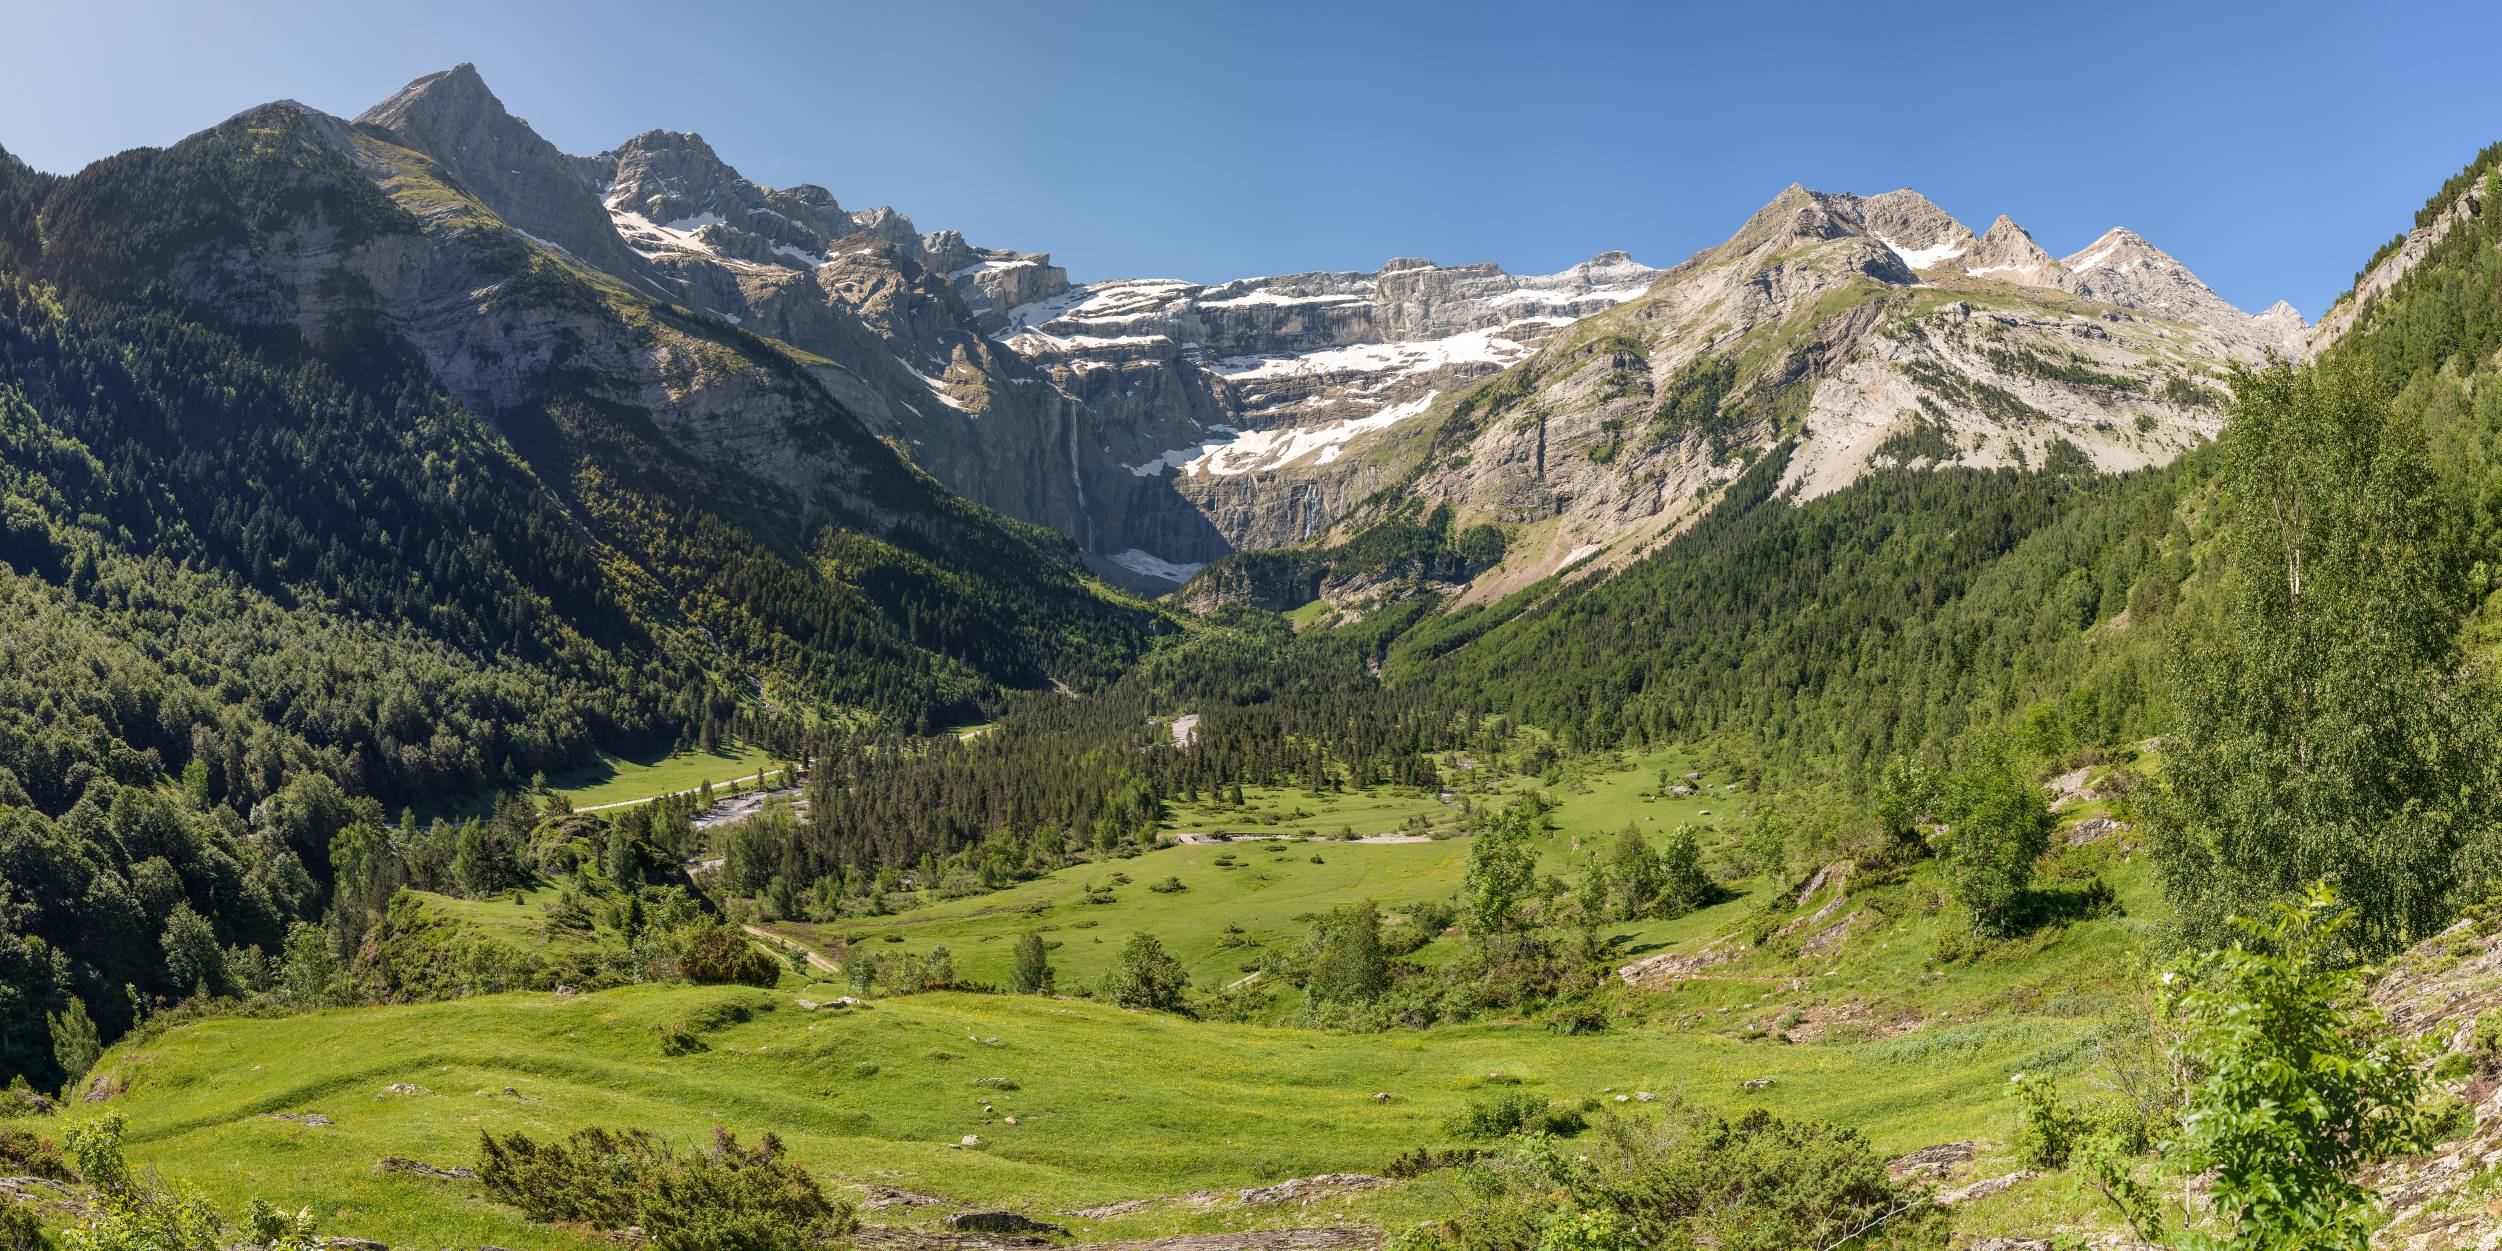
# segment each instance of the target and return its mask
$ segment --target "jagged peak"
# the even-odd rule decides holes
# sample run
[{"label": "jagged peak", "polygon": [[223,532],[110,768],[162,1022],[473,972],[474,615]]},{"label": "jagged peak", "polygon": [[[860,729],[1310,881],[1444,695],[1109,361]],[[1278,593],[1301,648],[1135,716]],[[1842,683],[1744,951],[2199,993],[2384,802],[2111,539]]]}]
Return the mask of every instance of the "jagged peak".
[{"label": "jagged peak", "polygon": [[1995,218],[1983,234],[1984,239],[1999,238],[1997,239],[2019,238],[2027,242],[2033,242],[2033,236],[2010,216],[2002,213]]},{"label": "jagged peak", "polygon": [[2288,301],[2280,299],[2256,315],[2253,319],[2274,323],[2282,323],[2297,326],[2307,326],[2309,321]]},{"label": "jagged peak", "polygon": [[654,128],[635,135],[612,151],[613,155],[633,151],[649,151],[658,150],[687,151],[717,162],[721,161],[718,155],[700,133],[688,131],[683,132]]},{"label": "jagged peak", "polygon": [[2072,272],[2081,272],[2099,267],[2122,264],[2132,261],[2152,261],[2179,267],[2179,262],[2132,230],[2124,227],[2113,227],[2082,249],[2061,260],[2062,265]]},{"label": "jagged peak", "polygon": [[409,82],[389,97],[361,113],[355,120],[397,130],[396,122],[421,109],[484,107],[509,117],[501,101],[487,85],[473,63],[463,62],[450,69],[422,76]]}]

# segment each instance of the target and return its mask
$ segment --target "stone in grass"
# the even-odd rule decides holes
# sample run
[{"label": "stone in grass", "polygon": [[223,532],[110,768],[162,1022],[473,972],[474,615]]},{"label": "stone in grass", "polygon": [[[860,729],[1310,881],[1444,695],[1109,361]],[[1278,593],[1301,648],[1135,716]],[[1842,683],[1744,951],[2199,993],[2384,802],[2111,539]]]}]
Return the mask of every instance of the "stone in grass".
[{"label": "stone in grass", "polygon": [[1765,1078],[1751,1079],[1743,1082],[1743,1088],[1750,1090],[1760,1090],[1768,1088],[1775,1084],[1773,1078]]},{"label": "stone in grass", "polygon": [[959,1232],[1066,1235],[1070,1232],[1065,1227],[1032,1219],[1017,1213],[1005,1211],[959,1212],[948,1219],[949,1229]]},{"label": "stone in grass", "polygon": [[977,1134],[966,1134],[960,1140],[958,1146],[962,1148],[977,1148],[984,1145],[984,1140]]}]

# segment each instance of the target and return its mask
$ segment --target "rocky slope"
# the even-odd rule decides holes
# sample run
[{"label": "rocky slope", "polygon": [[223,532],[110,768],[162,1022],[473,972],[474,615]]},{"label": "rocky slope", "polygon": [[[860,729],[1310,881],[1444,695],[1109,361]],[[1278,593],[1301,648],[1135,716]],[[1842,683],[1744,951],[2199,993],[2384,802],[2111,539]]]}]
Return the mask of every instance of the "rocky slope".
[{"label": "rocky slope", "polygon": [[[2067,259],[2053,258],[2004,217],[1978,237],[1911,190],[1864,197],[1791,187],[1758,212],[1726,242],[1665,273],[1639,298],[1571,324],[1492,382],[1445,394],[1416,418],[1351,438],[1337,460],[1391,483],[1339,522],[1334,541],[1350,541],[1383,522],[1447,504],[1461,521],[1503,526],[1509,542],[1501,565],[1473,579],[1471,595],[1486,598],[1589,559],[1599,569],[1646,550],[1696,514],[1745,465],[1780,440],[1794,443],[1784,486],[1801,500],[1836,491],[1877,465],[2043,466],[2059,461],[2113,472],[2163,462],[2211,435],[2221,421],[2228,367],[2297,349],[2302,326],[2287,308],[2246,315],[2209,292],[2187,269],[2131,232],[2115,230]],[[1360,599],[1369,588],[1346,574],[1324,575],[1323,594]]]},{"label": "rocky slope", "polygon": [[1138,589],[1170,590],[1214,558],[1352,533],[1407,501],[1450,504],[1463,519],[1506,527],[1511,551],[1489,593],[1607,549],[1620,559],[1667,532],[1771,439],[1799,438],[1793,483],[1804,497],[1839,488],[1873,463],[2035,464],[2070,445],[2100,469],[2163,461],[2213,430],[2223,364],[2302,349],[2308,328],[2284,305],[2253,318],[2219,299],[2178,262],[2125,229],[2056,259],[2005,217],[1980,236],[1909,190],[1864,198],[1791,189],[1725,243],[1668,272],[1611,252],[1552,276],[1401,258],[1372,273],[1316,272],[1214,283],[1138,278],[1073,286],[1048,255],[977,247],[953,231],[924,232],[894,209],[847,210],[823,187],[768,188],[742,177],[698,135],[651,130],[597,156],[565,157],[529,130],[465,66],[416,81],[360,119],[387,130],[516,228],[633,288],[790,344],[816,381],[917,464],[968,498],[1068,533],[1097,572]]}]

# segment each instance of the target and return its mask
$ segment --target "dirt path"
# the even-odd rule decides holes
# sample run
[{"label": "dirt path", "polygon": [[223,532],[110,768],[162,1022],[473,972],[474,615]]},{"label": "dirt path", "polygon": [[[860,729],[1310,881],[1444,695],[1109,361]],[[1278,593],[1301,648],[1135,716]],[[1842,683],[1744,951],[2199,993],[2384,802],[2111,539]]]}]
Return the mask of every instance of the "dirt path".
[{"label": "dirt path", "polygon": [[750,935],[774,944],[787,945],[801,950],[808,965],[812,968],[829,975],[840,976],[842,972],[842,965],[822,955],[807,945],[769,931],[758,925],[748,924],[741,927]]}]

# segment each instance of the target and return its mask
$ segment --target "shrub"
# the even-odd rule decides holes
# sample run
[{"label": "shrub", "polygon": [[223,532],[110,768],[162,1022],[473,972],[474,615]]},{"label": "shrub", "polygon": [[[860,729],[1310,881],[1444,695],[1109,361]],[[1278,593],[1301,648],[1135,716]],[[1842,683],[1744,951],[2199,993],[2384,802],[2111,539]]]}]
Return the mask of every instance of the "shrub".
[{"label": "shrub", "polygon": [[1889,1178],[1884,1161],[1857,1131],[1821,1122],[1780,1120],[1761,1110],[1736,1119],[1673,1108],[1659,1121],[1606,1117],[1594,1132],[1597,1140],[1564,1152],[1550,1139],[1531,1138],[1470,1169],[1477,1197],[1462,1214],[1399,1239],[1402,1251],[1581,1251],[1585,1249],[1717,1247],[1724,1251],[1791,1251],[1847,1245],[1864,1250],[1942,1246],[1937,1211]]},{"label": "shrub", "polygon": [[1545,1134],[1567,1137],[1581,1132],[1587,1124],[1579,1112],[1553,1105],[1545,1098],[1528,1091],[1510,1090],[1471,1103],[1445,1123],[1445,1131],[1454,1137],[1475,1140],[1497,1139],[1518,1133]]},{"label": "shrub", "polygon": [[1395,1179],[1406,1180],[1431,1172],[1462,1166],[1485,1158],[1488,1153],[1483,1147],[1458,1147],[1442,1148],[1418,1147],[1401,1153],[1391,1159],[1382,1171],[1385,1176]]},{"label": "shrub", "polygon": [[60,1151],[50,1142],[29,1131],[0,1129],[0,1176],[23,1176],[58,1181],[70,1181],[72,1174]]},{"label": "shrub", "polygon": [[0,1201],[0,1251],[50,1251],[54,1244],[46,1234],[44,1224],[35,1211],[12,1202]]},{"label": "shrub", "polygon": [[2026,1169],[2049,1171],[2065,1168],[2093,1125],[2086,1112],[2065,1100],[2052,1082],[2036,1080],[2028,1081],[2019,1073],[2015,1079],[2015,1091],[2019,1106],[2019,1126],[2012,1145],[2019,1164]]},{"label": "shrub", "polygon": [[642,1130],[611,1130],[592,1127],[543,1144],[518,1131],[502,1139],[482,1133],[479,1177],[488,1194],[541,1222],[578,1222],[606,1232],[638,1226],[652,1251],[778,1251],[833,1244],[856,1228],[850,1206],[828,1197],[804,1169],[786,1160],[780,1140],[767,1133],[754,1147],[740,1147],[728,1132],[717,1128],[707,1149],[682,1152]]},{"label": "shrub", "polygon": [[1607,1027],[1607,1017],[1603,1008],[1588,999],[1569,1001],[1558,1006],[1550,1013],[1548,1021],[1550,1032],[1560,1035],[1573,1036],[1603,1032]]},{"label": "shrub", "polygon": [[686,943],[678,956],[679,972],[688,981],[706,984],[738,984],[770,988],[778,982],[781,970],[774,958],[751,943],[743,933],[725,926],[700,932]]}]

